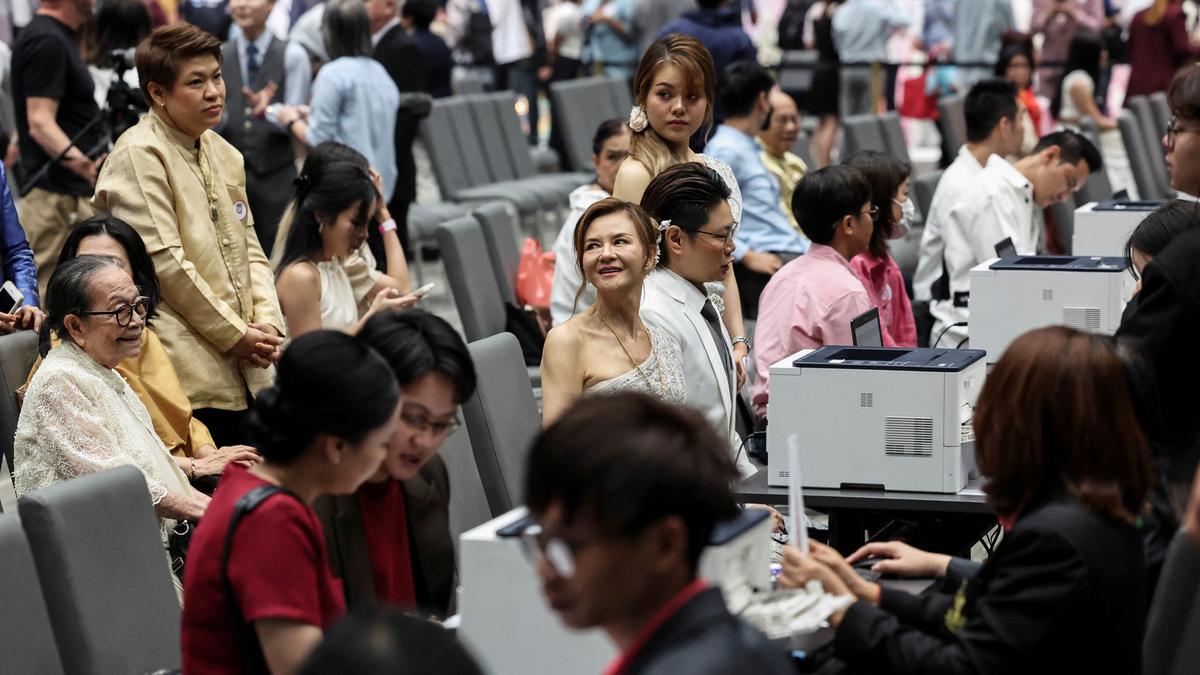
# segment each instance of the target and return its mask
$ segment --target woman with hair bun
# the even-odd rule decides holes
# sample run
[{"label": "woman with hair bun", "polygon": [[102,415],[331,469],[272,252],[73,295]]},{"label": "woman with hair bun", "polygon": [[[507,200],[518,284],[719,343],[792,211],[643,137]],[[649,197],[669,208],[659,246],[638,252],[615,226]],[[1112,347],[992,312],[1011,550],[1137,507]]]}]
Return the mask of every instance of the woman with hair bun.
[{"label": "woman with hair bun", "polygon": [[251,469],[229,466],[191,543],[185,578],[181,645],[185,673],[295,672],[329,626],[346,611],[342,588],[329,569],[324,536],[312,503],[323,494],[351,494],[380,468],[396,425],[400,392],[391,368],[380,355],[354,337],[336,331],[315,331],[295,339],[280,359],[276,384],[259,394],[245,423],[265,461]]}]

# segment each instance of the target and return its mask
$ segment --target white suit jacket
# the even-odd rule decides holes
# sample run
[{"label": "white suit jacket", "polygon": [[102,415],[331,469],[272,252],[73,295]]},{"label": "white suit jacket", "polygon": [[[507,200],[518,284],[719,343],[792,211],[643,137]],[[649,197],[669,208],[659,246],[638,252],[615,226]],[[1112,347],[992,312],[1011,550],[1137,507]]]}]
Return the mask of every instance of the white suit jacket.
[{"label": "white suit jacket", "polygon": [[726,374],[719,349],[731,351],[730,338],[723,324],[720,329],[724,345],[717,345],[701,311],[707,297],[690,282],[670,270],[660,267],[646,278],[640,312],[643,321],[661,329],[677,342],[682,355],[687,404],[701,412],[721,435],[728,438],[739,469],[743,476],[752,475],[756,470],[748,458],[736,429],[735,373]]}]

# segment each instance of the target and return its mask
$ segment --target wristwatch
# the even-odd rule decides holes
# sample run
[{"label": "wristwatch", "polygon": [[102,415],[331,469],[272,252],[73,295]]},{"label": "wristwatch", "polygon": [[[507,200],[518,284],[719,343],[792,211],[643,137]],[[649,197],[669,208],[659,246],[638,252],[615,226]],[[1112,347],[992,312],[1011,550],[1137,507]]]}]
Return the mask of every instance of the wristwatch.
[{"label": "wristwatch", "polygon": [[747,337],[743,336],[737,336],[732,338],[731,342],[731,346],[736,344],[741,343],[746,345],[748,351],[752,349],[752,346],[750,341]]}]

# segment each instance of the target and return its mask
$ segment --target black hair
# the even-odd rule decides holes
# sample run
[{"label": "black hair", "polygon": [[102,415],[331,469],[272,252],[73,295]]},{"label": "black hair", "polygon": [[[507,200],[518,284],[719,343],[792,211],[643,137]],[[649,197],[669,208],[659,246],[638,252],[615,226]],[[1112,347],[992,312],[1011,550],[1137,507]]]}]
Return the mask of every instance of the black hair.
[{"label": "black hair", "polygon": [[1081,161],[1085,162],[1088,168],[1088,173],[1095,173],[1103,168],[1103,160],[1100,152],[1092,142],[1080,133],[1070,130],[1060,130],[1043,136],[1034,147],[1032,155],[1052,146],[1057,146],[1060,150],[1060,163],[1075,164]]},{"label": "black hair", "polygon": [[1125,244],[1124,253],[1128,270],[1135,279],[1140,278],[1132,262],[1132,252],[1136,250],[1150,257],[1156,256],[1172,242],[1176,236],[1200,223],[1200,216],[1196,203],[1182,200],[1172,200],[1160,206],[1147,216],[1133,231]]},{"label": "black hair", "polygon": [[284,250],[276,270],[277,275],[296,261],[307,259],[321,249],[323,242],[319,217],[333,219],[357,202],[359,206],[355,224],[366,227],[379,195],[368,171],[353,161],[320,161],[318,171],[310,172],[306,161],[305,170],[297,179],[294,215],[285,241]]},{"label": "black hair", "polygon": [[140,0],[99,0],[93,18],[85,24],[81,36],[85,61],[89,64],[102,69],[110,69],[114,67],[112,51],[134,49],[151,31],[151,17],[144,3]]},{"label": "black hair", "polygon": [[604,143],[610,138],[626,133],[630,132],[627,122],[622,119],[609,119],[600,123],[592,139],[592,155],[599,155],[603,148]]},{"label": "black hair", "polygon": [[398,608],[380,604],[369,604],[354,610],[328,630],[322,640],[307,658],[299,671],[299,675],[482,675],[484,671],[454,634],[439,624],[407,614]]},{"label": "black hair", "polygon": [[442,318],[420,309],[379,311],[364,324],[358,334],[358,338],[374,348],[390,365],[401,387],[433,371],[442,373],[455,384],[455,401],[461,404],[474,393],[476,386],[476,371],[466,344],[454,329]]},{"label": "black hair", "polygon": [[439,6],[438,0],[405,0],[401,12],[401,16],[411,19],[416,28],[423,31],[428,30],[433,21],[436,16]]},{"label": "black hair", "polygon": [[[730,199],[731,189],[717,172],[703,164],[692,162],[673,165],[654,177],[646,187],[640,205],[656,221],[669,220],[693,238],[708,222],[710,213],[721,201]],[[670,255],[665,241],[660,241],[659,248],[662,261],[667,261]]]},{"label": "black hair", "polygon": [[92,301],[90,283],[93,277],[106,268],[121,269],[117,259],[107,256],[85,255],[75,257],[56,266],[48,283],[44,304],[47,315],[42,324],[39,334],[39,354],[45,358],[51,348],[51,333],[56,334],[62,341],[71,341],[71,337],[65,325],[65,317],[86,310]]},{"label": "black hair", "polygon": [[632,537],[664,518],[677,515],[686,525],[688,534],[687,563],[693,572],[716,524],[738,513],[733,488],[738,476],[728,446],[698,412],[639,393],[627,392],[581,399],[535,439],[526,462],[525,497],[530,512],[539,516],[554,504],[561,506],[564,527],[571,528],[581,521],[589,521],[605,536]]},{"label": "black hair", "polygon": [[792,196],[792,208],[801,229],[811,242],[826,245],[833,241],[838,226],[844,216],[857,214],[872,199],[871,186],[861,172],[848,166],[834,165],[809,173],[797,183]]},{"label": "black hair", "polygon": [[[1084,71],[1091,79],[1093,83],[1100,83],[1100,77],[1101,55],[1105,48],[1099,35],[1093,32],[1081,30],[1076,31],[1070,43],[1067,58],[1064,66],[1061,71],[1063,80],[1073,71]],[[1061,111],[1063,100],[1063,88],[1061,82],[1052,99],[1050,110],[1052,115],[1057,118]]]},{"label": "black hair", "polygon": [[296,337],[283,352],[278,364],[275,384],[257,395],[244,423],[256,447],[267,461],[286,465],[302,456],[318,436],[327,434],[355,445],[394,416],[400,393],[394,374],[384,359],[364,342],[340,331],[318,330]]},{"label": "black hair", "polygon": [[63,244],[57,264],[61,265],[67,261],[76,257],[81,241],[87,237],[106,235],[117,241],[123,248],[129,261],[133,280],[140,293],[148,299],[146,320],[148,324],[157,314],[157,306],[161,299],[160,284],[152,261],[141,237],[132,227],[122,220],[112,216],[94,216],[76,225]]},{"label": "black hair", "polygon": [[775,80],[767,69],[755,61],[742,60],[731,63],[720,73],[717,85],[717,105],[726,118],[744,117],[752,112],[760,94],[769,93],[775,85]]},{"label": "black hair", "polygon": [[1007,70],[1013,60],[1018,57],[1024,57],[1028,61],[1031,72],[1031,82],[1032,80],[1032,71],[1034,68],[1034,61],[1032,51],[1032,45],[1027,43],[1008,43],[1002,47],[1000,54],[993,70],[993,75],[998,78],[1002,79],[1006,78]]},{"label": "black hair", "polygon": [[1016,122],[1018,111],[1017,98],[1018,94],[1015,84],[1007,80],[999,79],[986,79],[978,82],[971,87],[964,101],[964,113],[967,141],[977,143],[985,141],[1004,118]]},{"label": "black hair", "polygon": [[893,200],[900,187],[912,172],[911,164],[903,159],[873,150],[863,150],[855,153],[843,161],[843,165],[858,170],[866,180],[872,195],[872,203],[878,210],[868,248],[875,256],[885,259],[889,257],[889,248],[887,242],[892,236],[897,224],[893,216]]},{"label": "black hair", "polygon": [[696,4],[700,9],[709,10],[718,9],[727,4],[730,0],[696,0]]},{"label": "black hair", "polygon": [[328,0],[325,4],[322,32],[324,46],[330,61],[342,57],[371,57],[372,51],[370,21],[363,2],[359,0]]}]

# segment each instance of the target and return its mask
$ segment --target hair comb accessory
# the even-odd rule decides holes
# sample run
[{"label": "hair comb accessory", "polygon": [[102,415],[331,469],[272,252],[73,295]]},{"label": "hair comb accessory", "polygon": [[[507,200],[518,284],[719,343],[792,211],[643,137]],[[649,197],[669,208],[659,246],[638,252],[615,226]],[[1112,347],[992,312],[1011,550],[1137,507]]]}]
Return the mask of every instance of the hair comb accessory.
[{"label": "hair comb accessory", "polygon": [[635,132],[642,132],[649,126],[645,108],[639,105],[634,105],[631,109],[628,122],[630,128]]},{"label": "hair comb accessory", "polygon": [[672,219],[661,219],[658,224],[658,230],[660,233],[664,231],[672,225]]}]

